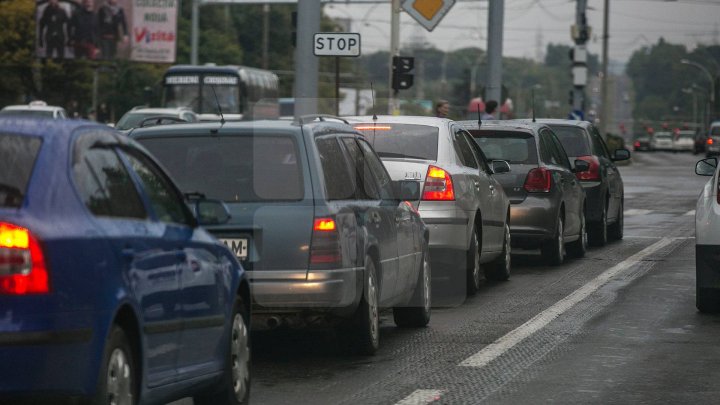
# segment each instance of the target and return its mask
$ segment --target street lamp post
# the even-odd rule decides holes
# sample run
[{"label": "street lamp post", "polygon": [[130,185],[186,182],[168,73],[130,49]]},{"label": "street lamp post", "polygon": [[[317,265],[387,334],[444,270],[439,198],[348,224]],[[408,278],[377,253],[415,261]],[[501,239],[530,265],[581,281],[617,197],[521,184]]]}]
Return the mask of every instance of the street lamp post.
[{"label": "street lamp post", "polygon": [[[708,100],[708,109],[707,120],[709,121],[711,117],[715,110],[715,90],[716,84],[715,79],[708,69],[702,65],[698,63],[691,61],[687,59],[681,59],[679,63],[692,66],[702,71],[707,77],[710,83],[710,88]],[[709,122],[704,122],[705,126],[706,124],[709,128]]]}]

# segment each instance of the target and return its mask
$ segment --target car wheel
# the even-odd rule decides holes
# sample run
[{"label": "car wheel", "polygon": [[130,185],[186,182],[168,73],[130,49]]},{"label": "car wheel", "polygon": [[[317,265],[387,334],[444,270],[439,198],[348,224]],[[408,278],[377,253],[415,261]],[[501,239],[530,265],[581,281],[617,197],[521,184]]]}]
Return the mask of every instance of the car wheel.
[{"label": "car wheel", "polygon": [[359,354],[372,355],[379,349],[379,321],[378,288],[377,275],[374,260],[370,257],[366,255],[365,262],[365,284],[363,294],[360,300],[360,303],[352,321],[352,335],[355,340],[355,348]]},{"label": "car wheel", "polygon": [[709,289],[697,288],[696,293],[696,306],[699,312],[706,313],[716,313],[720,312],[720,295],[717,290],[713,289]]},{"label": "car wheel", "polygon": [[476,294],[480,288],[481,281],[480,250],[479,240],[476,229],[473,229],[469,248],[467,252],[466,288],[468,297]]},{"label": "car wheel", "polygon": [[603,205],[603,210],[601,214],[601,219],[597,222],[591,224],[589,231],[589,241],[591,245],[600,247],[606,245],[608,237],[607,228],[607,204]]},{"label": "car wheel", "polygon": [[509,224],[506,223],[504,229],[503,251],[486,269],[485,274],[487,279],[495,281],[505,281],[510,278],[511,264],[511,238]]},{"label": "car wheel", "polygon": [[564,241],[564,230],[562,218],[558,217],[555,234],[552,239],[545,242],[541,249],[542,256],[549,265],[561,265],[564,261],[565,250]]},{"label": "car wheel", "polygon": [[423,327],[429,324],[431,308],[431,270],[427,246],[423,253],[423,258],[419,270],[418,279],[413,296],[407,305],[402,307],[395,307],[393,310],[393,316],[395,324],[400,327]]},{"label": "car wheel", "polygon": [[241,297],[237,296],[233,308],[232,323],[228,345],[227,362],[221,384],[210,392],[196,396],[192,399],[195,405],[226,404],[231,405],[240,405],[249,403],[251,374],[251,345],[249,327],[249,317],[245,310],[245,306]]},{"label": "car wheel", "polygon": [[568,246],[568,254],[575,258],[579,258],[584,257],[587,250],[588,244],[588,235],[586,225],[585,217],[584,212],[581,216],[581,222],[580,237],[575,241],[571,242]]},{"label": "car wheel", "polygon": [[103,368],[101,369],[98,390],[92,404],[99,405],[113,404],[122,405],[131,405],[139,403],[137,386],[139,386],[137,379],[139,377],[135,363],[134,353],[122,328],[113,324],[106,346],[103,359]]},{"label": "car wheel", "polygon": [[624,235],[624,201],[621,201],[616,222],[609,226],[608,233],[608,237],[613,240],[621,240]]}]

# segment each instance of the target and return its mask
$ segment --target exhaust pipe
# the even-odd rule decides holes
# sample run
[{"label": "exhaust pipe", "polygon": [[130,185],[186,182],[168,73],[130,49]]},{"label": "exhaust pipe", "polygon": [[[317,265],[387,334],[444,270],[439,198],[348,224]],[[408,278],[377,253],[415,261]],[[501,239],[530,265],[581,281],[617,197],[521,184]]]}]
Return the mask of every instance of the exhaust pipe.
[{"label": "exhaust pipe", "polygon": [[266,322],[268,328],[270,329],[274,329],[280,326],[281,322],[280,318],[275,316],[272,316],[268,318]]}]

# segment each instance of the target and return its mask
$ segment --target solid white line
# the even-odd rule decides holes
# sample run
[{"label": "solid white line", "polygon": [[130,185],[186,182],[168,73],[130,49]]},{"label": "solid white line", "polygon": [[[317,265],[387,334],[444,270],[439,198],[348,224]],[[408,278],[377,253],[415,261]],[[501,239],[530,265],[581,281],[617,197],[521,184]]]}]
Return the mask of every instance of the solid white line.
[{"label": "solid white line", "polygon": [[662,239],[607,270],[563,299],[517,328],[482,349],[459,364],[460,366],[475,367],[483,367],[506,352],[526,338],[530,336],[597,290],[620,272],[636,264],[648,256],[670,244],[673,240],[667,237]]},{"label": "solid white line", "polygon": [[653,239],[657,240],[665,238],[672,240],[682,240],[695,239],[695,237],[693,236],[679,237],[667,237],[653,236],[633,235],[629,235],[625,234],[622,238],[639,239]]},{"label": "solid white line", "polygon": [[696,210],[691,210],[687,212],[683,215],[688,216],[694,216],[696,212]]},{"label": "solid white line", "polygon": [[442,390],[418,389],[394,405],[425,405],[439,400],[443,392]]}]

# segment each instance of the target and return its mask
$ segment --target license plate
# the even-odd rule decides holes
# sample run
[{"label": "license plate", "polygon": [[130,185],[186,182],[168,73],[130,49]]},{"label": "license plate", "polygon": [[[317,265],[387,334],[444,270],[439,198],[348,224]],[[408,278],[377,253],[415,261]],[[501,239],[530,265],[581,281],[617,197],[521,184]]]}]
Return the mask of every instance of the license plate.
[{"label": "license plate", "polygon": [[220,241],[224,243],[232,252],[239,260],[243,260],[247,259],[248,253],[248,238],[240,238],[238,239],[220,239]]}]

